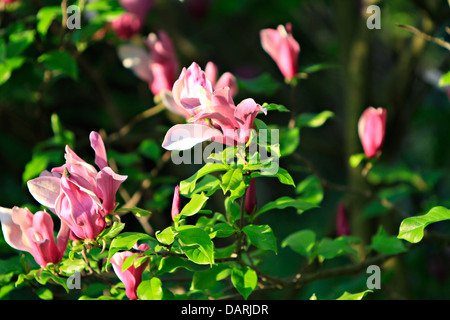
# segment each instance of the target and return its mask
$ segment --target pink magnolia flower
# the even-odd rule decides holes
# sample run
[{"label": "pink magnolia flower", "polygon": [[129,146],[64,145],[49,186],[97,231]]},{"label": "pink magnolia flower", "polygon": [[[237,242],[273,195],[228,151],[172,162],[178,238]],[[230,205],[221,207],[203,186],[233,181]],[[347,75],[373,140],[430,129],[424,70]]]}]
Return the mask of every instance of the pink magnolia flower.
[{"label": "pink magnolia flower", "polygon": [[153,5],[155,1],[153,0],[119,0],[120,5],[129,12],[133,13],[135,15],[139,18],[141,22],[144,22],[149,10],[150,10]]},{"label": "pink magnolia flower", "polygon": [[148,12],[153,5],[154,0],[119,0],[122,7],[127,10],[114,20],[111,25],[113,30],[120,39],[128,39],[135,35],[135,34],[139,33],[145,23],[145,20]]},{"label": "pink magnolia flower", "polygon": [[245,203],[245,209],[248,214],[252,214],[255,210],[257,206],[257,199],[255,182],[255,178],[251,178],[250,184],[246,192]]},{"label": "pink magnolia flower", "polygon": [[[174,126],[167,132],[162,145],[166,150],[186,150],[201,142],[210,140],[229,145],[242,144],[248,141],[256,117],[259,112],[267,112],[251,98],[243,100],[236,107],[231,94],[231,88],[227,86],[220,88],[215,88],[203,70],[194,62],[188,69],[184,67],[172,90],[173,100],[180,113],[183,111],[189,122],[188,124],[178,124]],[[215,69],[210,69],[208,73],[212,79],[216,74]]]},{"label": "pink magnolia flower", "polygon": [[146,40],[148,51],[139,46],[133,45],[123,45],[118,48],[118,54],[123,63],[124,67],[131,69],[138,78],[148,83],[149,87],[154,95],[159,95],[163,90],[167,90],[171,91],[178,72],[179,66],[174,46],[170,38],[167,33],[161,30],[156,34],[151,32]]},{"label": "pink magnolia flower", "polygon": [[238,92],[238,86],[235,76],[228,71],[218,78],[218,67],[212,62],[208,62],[204,72],[197,63],[193,62],[187,69],[183,68],[179,77],[175,82],[173,86],[172,92],[166,91],[162,92],[161,97],[165,105],[170,111],[180,115],[189,120],[192,116],[196,115],[202,110],[212,110],[212,96],[214,91],[222,88],[229,87],[231,96],[234,97]]},{"label": "pink magnolia flower", "polygon": [[142,21],[134,14],[129,12],[125,12],[112,21],[111,26],[118,38],[123,39],[128,39],[137,34],[138,34],[142,27]]},{"label": "pink magnolia flower", "polygon": [[245,144],[249,138],[254,125],[254,121],[258,113],[261,112],[267,113],[264,109],[251,98],[245,99],[235,106],[228,87],[214,91],[209,105],[202,106],[196,115],[190,118],[188,124],[178,124],[169,129],[164,139],[162,146],[168,150],[186,150],[203,141],[214,141],[228,145]]},{"label": "pink magnolia flower", "polygon": [[[124,283],[127,297],[131,300],[135,300],[138,299],[137,293],[137,289],[142,280],[142,274],[147,266],[148,264],[148,260],[136,268],[132,265],[126,270],[122,271],[122,266],[125,260],[130,256],[136,256],[136,258],[140,257],[139,254],[128,251],[118,252],[113,255],[110,261],[117,276],[120,280]],[[146,244],[141,244],[137,248],[135,244],[135,249],[143,252],[149,249],[149,246]]]},{"label": "pink magnolia flower", "polygon": [[292,37],[292,27],[289,22],[286,26],[280,25],[275,29],[264,29],[260,31],[260,38],[262,47],[272,58],[276,63],[281,72],[286,79],[289,80],[295,77],[298,72],[298,56],[300,52],[300,47],[297,41]]},{"label": "pink magnolia flower", "polygon": [[365,153],[368,158],[372,158],[381,152],[384,143],[386,126],[387,112],[384,108],[378,108],[368,107],[362,114],[359,120],[358,125],[358,131],[361,142]]},{"label": "pink magnolia flower", "polygon": [[351,234],[350,229],[350,227],[345,206],[343,204],[339,204],[337,209],[336,228],[336,233],[337,237],[344,236],[348,236]]},{"label": "pink magnolia flower", "polygon": [[20,0],[0,0],[0,2],[2,2],[6,4],[13,3],[18,1]]},{"label": "pink magnolia flower", "polygon": [[57,236],[57,240],[55,243],[54,232],[54,224],[50,214],[44,211],[39,211],[34,215],[26,208],[13,207],[12,209],[0,208],[0,219],[2,226],[2,231],[6,242],[12,247],[18,250],[29,252],[40,266],[44,267],[49,263],[55,264],[61,261],[65,251],[68,242],[70,230],[65,223],[61,223],[60,231]]},{"label": "pink magnolia flower", "polygon": [[183,68],[179,77],[175,82],[173,86],[172,92],[175,102],[189,112],[189,114],[194,115],[198,114],[202,110],[212,110],[212,98],[214,89],[213,85],[206,75],[206,74],[197,63],[193,62],[188,69]]},{"label": "pink magnolia flower", "polygon": [[223,73],[219,78],[218,75],[218,67],[211,61],[206,64],[205,71],[206,78],[210,81],[215,90],[220,89],[225,87],[229,87],[231,96],[234,97],[238,94],[238,87],[237,83],[236,78],[231,72],[227,72]]},{"label": "pink magnolia flower", "polygon": [[172,205],[171,214],[172,220],[174,220],[176,216],[177,216],[180,214],[181,210],[180,193],[179,189],[179,185],[178,184],[175,188]]},{"label": "pink magnolia flower", "polygon": [[82,239],[93,239],[106,227],[105,216],[113,211],[116,205],[116,200],[115,196],[121,184],[126,180],[127,176],[117,175],[108,165],[106,151],[103,141],[97,132],[91,132],[90,137],[91,145],[95,152],[95,162],[100,169],[100,172],[83,160],[66,145],[65,163],[62,167],[53,168],[51,173],[47,171],[43,172],[40,176],[27,182],[29,190],[35,199],[55,213],[65,223],[69,226],[75,237]]}]

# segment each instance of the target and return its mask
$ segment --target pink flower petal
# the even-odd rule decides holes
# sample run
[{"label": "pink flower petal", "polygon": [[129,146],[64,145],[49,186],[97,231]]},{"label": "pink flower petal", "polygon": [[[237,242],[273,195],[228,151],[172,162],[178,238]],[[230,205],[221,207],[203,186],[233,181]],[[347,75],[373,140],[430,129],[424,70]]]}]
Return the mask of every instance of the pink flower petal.
[{"label": "pink flower petal", "polygon": [[95,162],[100,169],[104,169],[103,168],[108,166],[107,157],[105,146],[103,141],[99,133],[92,131],[90,134],[90,139],[91,145],[95,152]]},{"label": "pink flower petal", "polygon": [[[31,252],[32,248],[30,243],[26,235],[22,230],[26,230],[32,226],[32,213],[27,209],[23,209],[16,207],[9,209],[0,207],[0,221],[2,225],[2,232],[4,236],[5,240],[11,247],[21,251]],[[16,217],[14,222],[13,215]]]},{"label": "pink flower petal", "polygon": [[116,194],[120,186],[127,178],[127,176],[120,175],[115,173],[110,167],[106,167],[101,170],[97,176],[97,186],[101,194],[102,204],[106,215],[114,210],[116,203]]},{"label": "pink flower petal", "polygon": [[214,141],[223,139],[223,135],[219,130],[211,128],[205,125],[197,124],[179,124],[170,128],[166,135],[161,146],[167,150],[186,150],[191,148],[197,144],[201,142],[210,140]]},{"label": "pink flower petal", "polygon": [[39,203],[53,211],[55,206],[56,200],[60,193],[60,178],[53,176],[44,175],[37,178],[28,181],[27,184],[29,191],[32,195]]}]

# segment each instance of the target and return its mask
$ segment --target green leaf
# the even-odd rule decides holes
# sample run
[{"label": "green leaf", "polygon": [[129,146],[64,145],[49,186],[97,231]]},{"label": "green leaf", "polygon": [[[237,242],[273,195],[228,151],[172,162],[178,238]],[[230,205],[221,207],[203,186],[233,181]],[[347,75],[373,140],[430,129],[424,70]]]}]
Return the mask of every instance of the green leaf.
[{"label": "green leaf", "polygon": [[81,300],[97,300],[101,301],[108,300],[119,300],[118,298],[109,296],[100,296],[96,298],[92,298],[85,295],[82,296],[78,299]]},{"label": "green leaf", "polygon": [[229,191],[231,190],[235,190],[240,184],[242,182],[243,178],[242,170],[238,169],[228,170],[222,177],[222,179],[221,186],[224,193],[224,194]]},{"label": "green leaf", "polygon": [[318,207],[315,203],[306,202],[300,199],[294,199],[290,197],[286,196],[282,197],[281,197],[274,201],[268,203],[263,206],[255,215],[259,215],[265,212],[272,210],[277,209],[281,210],[290,207],[296,208],[298,213],[302,213],[307,210]]},{"label": "green leaf", "polygon": [[[134,260],[138,258],[138,254],[134,254],[127,257],[126,257],[121,266],[121,271],[123,272],[130,268],[133,265],[134,261]],[[147,257],[144,258],[148,259]]]},{"label": "green leaf", "polygon": [[106,240],[109,240],[115,237],[124,229],[125,225],[125,223],[121,223],[117,221],[114,221],[112,226],[108,228],[105,229],[99,236],[99,238],[102,238]]},{"label": "green leaf", "polygon": [[213,172],[222,171],[227,171],[230,167],[229,165],[217,163],[207,163],[193,175],[189,178],[180,182],[180,193],[184,195],[186,195],[191,194],[195,187],[198,180],[204,176]]},{"label": "green leaf", "polygon": [[210,196],[215,193],[214,192],[220,188],[221,184],[221,180],[212,175],[206,175],[197,183],[191,193],[187,194],[182,194],[185,196],[189,198],[193,196],[194,194],[204,192],[202,193],[206,193],[206,196]]},{"label": "green leaf", "polygon": [[290,174],[285,169],[281,168],[279,168],[277,173],[276,174],[276,175],[281,183],[288,185],[293,185],[291,186],[295,187],[295,184]]},{"label": "green leaf", "polygon": [[431,209],[427,214],[419,216],[411,217],[404,219],[401,223],[398,238],[403,239],[411,243],[417,243],[421,241],[424,235],[424,230],[429,224],[446,220],[450,220],[450,210],[444,207],[439,206]]},{"label": "green leaf", "polygon": [[[34,274],[36,281],[43,285],[47,284],[48,281],[51,280],[55,283],[60,285],[65,288],[65,289],[68,294],[69,290],[67,286],[67,279],[63,278],[60,277],[46,270],[44,270],[40,272],[37,272]],[[37,271],[39,270],[34,270]]]},{"label": "green leaf", "polygon": [[133,232],[127,232],[119,235],[115,238],[112,241],[109,249],[108,262],[115,253],[121,250],[130,250],[138,241],[145,240],[152,240],[156,241],[155,239],[148,235],[143,233]]},{"label": "green leaf", "polygon": [[20,56],[15,56],[17,57],[6,58],[4,61],[0,62],[0,85],[1,85],[9,80],[13,71],[21,67],[25,61],[25,58]]},{"label": "green leaf", "polygon": [[143,217],[147,216],[151,214],[151,211],[146,210],[141,208],[135,207],[131,207],[133,208],[121,208],[118,210],[116,211],[123,212],[131,212],[138,217]]},{"label": "green leaf", "polygon": [[447,74],[442,75],[439,81],[439,87],[445,87],[450,86],[450,71],[446,73]]},{"label": "green leaf", "polygon": [[301,200],[314,204],[318,205],[322,202],[324,194],[322,186],[318,177],[314,175],[311,175],[306,178],[300,183],[298,185],[296,189],[297,194],[301,195]]},{"label": "green leaf", "polygon": [[316,236],[314,232],[310,230],[301,230],[290,235],[283,241],[281,245],[283,248],[287,246],[297,253],[306,257],[310,257],[314,248],[316,241]]},{"label": "green leaf", "polygon": [[215,265],[205,270],[195,272],[192,279],[191,290],[204,290],[213,287],[217,282],[222,280],[230,275],[231,271],[229,266],[222,264],[218,264],[220,265]]},{"label": "green leaf", "polygon": [[150,159],[151,159],[156,162],[160,159],[161,155],[161,149],[159,145],[159,144],[152,140],[148,139],[142,141],[138,148],[138,150],[141,154]]},{"label": "green leaf", "polygon": [[62,13],[61,8],[60,6],[48,6],[41,8],[36,15],[38,23],[37,24],[37,30],[42,36],[46,35],[50,26],[54,19],[60,17]]},{"label": "green leaf", "polygon": [[304,73],[309,74],[324,70],[327,69],[340,67],[339,66],[338,64],[330,63],[318,63],[316,64],[309,65],[305,67],[303,67],[300,71],[300,73]]},{"label": "green leaf", "polygon": [[60,265],[59,266],[59,270],[63,271],[68,276],[72,275],[76,272],[80,272],[86,268],[87,266],[86,261],[82,259],[63,259]]},{"label": "green leaf", "polygon": [[33,43],[35,36],[35,30],[26,30],[22,31],[17,31],[13,33],[9,36],[9,42],[7,48],[7,56],[10,57],[14,57],[20,55],[27,47]]},{"label": "green leaf", "polygon": [[365,159],[366,159],[366,157],[365,153],[357,153],[359,154],[354,154],[350,156],[349,161],[350,166],[353,168],[354,168],[358,167],[361,162]]},{"label": "green leaf", "polygon": [[246,300],[256,287],[258,278],[255,271],[248,267],[244,267],[240,268],[233,268],[231,276],[232,283],[239,293],[240,293]]},{"label": "green leaf", "polygon": [[305,127],[316,128],[321,126],[329,119],[333,117],[334,117],[334,113],[330,111],[326,110],[320,113],[316,114],[312,113],[304,113],[299,115],[297,119],[297,125],[300,127]]},{"label": "green leaf", "polygon": [[0,299],[3,300],[6,298],[9,293],[9,292],[13,291],[16,287],[13,282],[8,284],[2,285],[0,288]]},{"label": "green leaf", "polygon": [[172,273],[178,269],[179,268],[183,268],[190,271],[195,271],[197,266],[190,261],[189,261],[183,258],[177,257],[166,257],[162,259],[161,260],[161,261],[158,268],[157,274]]},{"label": "green leaf", "polygon": [[52,52],[44,54],[38,57],[37,61],[45,66],[48,69],[55,73],[56,75],[60,74],[69,76],[75,80],[77,79],[78,75],[78,70],[76,62],[72,56],[68,53],[64,51],[52,51]]},{"label": "green leaf", "polygon": [[277,253],[277,246],[276,239],[270,226],[266,225],[248,225],[243,228],[243,232],[247,235],[249,243],[263,250],[271,250]]},{"label": "green leaf", "polygon": [[284,106],[279,104],[271,103],[263,103],[262,108],[268,109],[266,110],[269,111],[274,111],[285,112],[289,112],[291,111]]},{"label": "green leaf", "polygon": [[289,129],[284,128],[280,128],[279,134],[280,134],[279,138],[280,144],[280,156],[285,157],[295,152],[300,142],[300,128],[296,127],[295,128]]},{"label": "green leaf", "polygon": [[358,293],[352,294],[348,292],[344,292],[337,300],[362,300],[362,299],[367,293],[374,292],[371,290],[365,290],[365,291]]},{"label": "green leaf", "polygon": [[230,236],[236,232],[236,229],[232,228],[234,227],[232,226],[227,223],[217,223],[212,227],[211,234],[213,234],[214,235],[209,237],[212,237],[225,238]]},{"label": "green leaf", "polygon": [[168,227],[162,231],[157,231],[155,234],[157,240],[162,243],[166,245],[170,245],[174,242],[176,234],[177,234],[174,228],[170,226]]},{"label": "green leaf", "polygon": [[194,215],[200,211],[203,207],[206,202],[209,198],[205,195],[202,193],[198,194],[194,194],[190,200],[183,208],[181,211],[179,216],[190,216]]},{"label": "green leaf", "polygon": [[369,248],[370,248],[381,253],[390,255],[391,254],[395,254],[407,251],[406,247],[402,241],[394,236],[389,236],[384,229],[380,226],[377,234],[373,236],[371,244]]},{"label": "green leaf", "polygon": [[414,186],[421,191],[426,191],[429,187],[420,174],[417,173],[402,165],[395,166],[391,166],[376,164],[370,170],[367,175],[367,180],[372,184],[382,184],[380,183],[392,184],[400,182],[407,182]]},{"label": "green leaf", "polygon": [[140,300],[161,300],[163,296],[162,283],[160,279],[155,277],[154,277],[149,280],[145,280],[141,282],[137,289],[137,294]]},{"label": "green leaf", "polygon": [[48,165],[50,160],[48,155],[46,154],[34,154],[30,162],[29,162],[25,165],[25,169],[22,176],[22,179],[24,183],[31,179],[35,178],[35,177],[39,176],[40,173],[46,169]]},{"label": "green leaf", "polygon": [[240,218],[240,208],[239,204],[229,197],[228,196],[225,200],[225,211],[227,214],[227,220],[228,218],[230,222],[233,223],[238,219]]},{"label": "green leaf", "polygon": [[51,300],[53,299],[53,295],[52,291],[47,288],[38,288],[38,290],[36,292],[40,299],[45,300]]},{"label": "green leaf", "polygon": [[214,245],[210,238],[208,233],[201,228],[189,225],[185,226],[181,226],[176,229],[177,233],[178,231],[177,237],[182,245],[182,250],[190,260],[198,264],[214,264]]},{"label": "green leaf", "polygon": [[73,147],[75,144],[75,136],[73,132],[68,130],[64,130],[64,129],[58,115],[54,112],[51,116],[51,125],[54,136],[55,142],[60,144],[64,146],[69,144],[69,147]]},{"label": "green leaf", "polygon": [[320,241],[317,246],[317,250],[316,250],[315,254],[317,254],[322,261],[326,259],[332,259],[338,256],[350,254],[358,258],[358,252],[352,247],[352,243],[355,243],[359,241],[359,239],[351,237],[344,236],[334,239],[325,238]]},{"label": "green leaf", "polygon": [[240,91],[247,91],[254,94],[262,94],[270,96],[278,90],[281,85],[273,79],[269,73],[264,73],[259,76],[252,79],[246,80],[237,77],[237,81]]}]

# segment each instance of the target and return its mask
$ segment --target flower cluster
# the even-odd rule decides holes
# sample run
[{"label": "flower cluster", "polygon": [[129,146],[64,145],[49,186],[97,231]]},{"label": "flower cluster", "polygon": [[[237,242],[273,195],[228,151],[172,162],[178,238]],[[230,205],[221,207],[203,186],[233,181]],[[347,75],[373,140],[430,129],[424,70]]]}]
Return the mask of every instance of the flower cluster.
[{"label": "flower cluster", "polygon": [[[168,110],[180,116],[184,122],[173,125],[166,133],[161,146],[167,150],[187,150],[202,142],[211,141],[230,146],[243,145],[247,143],[255,126],[255,119],[260,113],[267,114],[267,110],[252,98],[247,98],[235,104],[234,100],[238,92],[238,81],[230,71],[219,75],[218,67],[210,60],[203,70],[196,61],[179,71],[179,65],[174,46],[168,34],[161,30],[150,34],[145,40],[146,49],[133,44],[124,44],[118,47],[118,54],[124,66],[132,70],[139,79],[146,82],[152,93],[162,101]],[[28,181],[27,186],[34,199],[53,213],[59,222],[59,231],[55,240],[53,215],[45,211],[39,211],[34,214],[27,208],[0,208],[0,219],[5,240],[13,248],[30,253],[38,264],[44,268],[49,264],[58,264],[64,256],[69,239],[95,241],[107,226],[107,216],[114,213],[117,205],[116,194],[127,177],[114,172],[109,165],[105,145],[99,133],[92,131],[89,136],[90,144],[95,153],[95,167],[78,156],[68,145],[65,149],[65,164],[42,172],[38,177]],[[298,56],[301,48],[292,35],[292,27],[289,23],[285,26],[280,25],[275,29],[264,29],[259,32],[262,47],[276,63],[287,83],[298,77]],[[115,273],[124,284],[127,297],[132,300],[138,299],[138,287],[142,280],[142,274],[150,262],[144,252],[149,250],[149,244],[131,245],[109,257]],[[385,138],[387,109],[370,107],[363,112],[358,122],[358,134],[367,159],[377,158],[381,153]],[[126,12],[113,21],[112,26],[119,39],[128,39],[140,31],[154,0],[119,0]],[[236,169],[236,183],[244,186],[239,197],[243,197],[241,219],[245,213],[249,216],[258,216],[258,203],[255,177],[240,169]],[[351,235],[350,225],[345,206],[340,203],[336,218],[336,236]],[[184,215],[181,206],[180,184],[174,190],[171,211],[171,217],[177,227],[178,219]],[[128,268],[123,268],[125,261],[129,262],[134,259]],[[163,247],[171,249],[173,240]],[[206,234],[205,241],[209,245],[210,237]],[[214,261],[202,251],[209,262]]]},{"label": "flower cluster", "polygon": [[95,152],[95,162],[100,171],[79,157],[70,147],[66,146],[65,158],[66,162],[63,166],[54,168],[50,171],[45,171],[38,177],[27,182],[29,190],[33,197],[57,216],[60,222],[60,229],[56,244],[53,235],[53,223],[52,216],[44,211],[39,211],[33,215],[29,209],[15,207],[11,209],[2,208],[0,216],[3,233],[7,242],[10,246],[19,250],[29,252],[38,264],[44,267],[49,263],[55,264],[61,261],[69,239],[76,240],[84,239],[93,240],[106,228],[105,216],[114,212],[116,204],[116,194],[120,185],[128,178],[114,172],[108,165],[105,147],[101,136],[96,132],[91,132],[90,137],[91,145]]},{"label": "flower cluster", "polygon": [[203,141],[214,141],[228,145],[245,144],[248,140],[256,117],[259,112],[267,113],[264,109],[251,98],[244,99],[236,107],[232,95],[236,92],[235,83],[231,75],[224,74],[214,86],[208,78],[209,73],[204,72],[197,63],[193,62],[188,69],[184,68],[172,89],[173,100],[170,108],[176,112],[185,116],[189,123],[185,124],[178,124],[169,129],[164,139],[162,146],[168,150],[186,150]]}]

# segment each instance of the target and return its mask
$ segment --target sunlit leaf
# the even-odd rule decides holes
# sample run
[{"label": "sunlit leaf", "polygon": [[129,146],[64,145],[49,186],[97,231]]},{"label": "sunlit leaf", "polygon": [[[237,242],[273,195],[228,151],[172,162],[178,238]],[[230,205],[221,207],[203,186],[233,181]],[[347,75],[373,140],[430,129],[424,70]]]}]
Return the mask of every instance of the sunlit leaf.
[{"label": "sunlit leaf", "polygon": [[231,279],[234,286],[242,296],[243,296],[246,300],[256,287],[257,283],[258,277],[256,272],[248,267],[243,267],[241,268],[234,268],[232,272]]},{"label": "sunlit leaf", "polygon": [[411,217],[405,219],[401,222],[398,238],[403,239],[412,243],[417,243],[421,241],[424,235],[424,230],[429,224],[438,222],[446,220],[450,220],[450,210],[446,208],[442,207],[433,207],[427,214],[419,216]]}]

